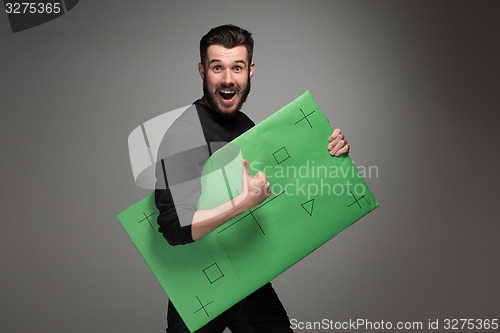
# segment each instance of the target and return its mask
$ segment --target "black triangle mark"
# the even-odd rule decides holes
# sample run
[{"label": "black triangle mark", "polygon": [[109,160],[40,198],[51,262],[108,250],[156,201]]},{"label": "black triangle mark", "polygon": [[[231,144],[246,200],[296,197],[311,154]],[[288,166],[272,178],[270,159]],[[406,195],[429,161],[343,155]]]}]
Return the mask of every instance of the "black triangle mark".
[{"label": "black triangle mark", "polygon": [[[305,202],[300,205],[304,208],[304,210],[310,215],[308,216],[312,216],[314,204],[314,199],[312,199],[310,200]],[[311,203],[310,205],[310,209],[306,208],[306,204],[307,206],[310,202]]]}]

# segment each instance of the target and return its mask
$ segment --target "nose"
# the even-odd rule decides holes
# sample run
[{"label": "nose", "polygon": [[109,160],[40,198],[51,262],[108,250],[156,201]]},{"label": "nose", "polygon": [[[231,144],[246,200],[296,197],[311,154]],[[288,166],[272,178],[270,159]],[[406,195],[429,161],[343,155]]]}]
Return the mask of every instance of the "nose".
[{"label": "nose", "polygon": [[222,78],[222,84],[226,85],[227,86],[232,86],[234,83],[234,79],[230,70],[226,70]]}]

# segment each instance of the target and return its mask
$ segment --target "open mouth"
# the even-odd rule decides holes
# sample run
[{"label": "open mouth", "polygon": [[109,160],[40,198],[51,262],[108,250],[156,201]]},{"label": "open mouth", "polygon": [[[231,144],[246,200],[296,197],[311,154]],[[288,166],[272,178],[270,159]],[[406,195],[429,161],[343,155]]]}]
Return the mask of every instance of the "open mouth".
[{"label": "open mouth", "polygon": [[220,90],[219,93],[223,100],[228,101],[232,100],[236,93],[234,90]]}]

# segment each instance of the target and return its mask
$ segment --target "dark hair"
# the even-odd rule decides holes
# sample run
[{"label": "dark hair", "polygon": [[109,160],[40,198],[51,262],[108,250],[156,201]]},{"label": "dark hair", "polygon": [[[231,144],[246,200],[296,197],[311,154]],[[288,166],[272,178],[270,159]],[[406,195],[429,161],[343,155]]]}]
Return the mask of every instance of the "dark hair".
[{"label": "dark hair", "polygon": [[200,55],[201,63],[204,65],[207,58],[207,50],[210,45],[221,45],[226,48],[233,48],[241,45],[245,46],[247,50],[249,65],[252,61],[254,41],[250,32],[234,25],[222,25],[212,29],[205,35],[204,35],[200,41]]}]

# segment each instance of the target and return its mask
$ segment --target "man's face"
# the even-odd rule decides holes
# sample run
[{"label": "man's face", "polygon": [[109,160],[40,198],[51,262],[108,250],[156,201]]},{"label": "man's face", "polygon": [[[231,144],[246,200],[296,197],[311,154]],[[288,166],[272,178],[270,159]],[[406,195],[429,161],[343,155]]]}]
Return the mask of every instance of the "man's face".
[{"label": "man's face", "polygon": [[205,64],[199,64],[199,71],[203,81],[203,85],[204,95],[201,101],[214,110],[219,114],[226,117],[234,116],[241,107],[250,91],[250,79],[254,73],[255,63],[249,64],[246,47],[240,46],[228,49],[220,45],[210,45],[207,50],[207,59]]}]

